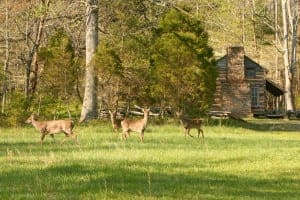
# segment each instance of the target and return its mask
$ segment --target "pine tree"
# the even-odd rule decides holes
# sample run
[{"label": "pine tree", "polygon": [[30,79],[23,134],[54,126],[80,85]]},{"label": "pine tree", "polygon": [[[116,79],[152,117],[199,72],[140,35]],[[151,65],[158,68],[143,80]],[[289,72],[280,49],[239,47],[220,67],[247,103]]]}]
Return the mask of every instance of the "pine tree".
[{"label": "pine tree", "polygon": [[152,90],[155,97],[157,99],[163,104],[167,102],[176,106],[182,109],[187,109],[188,112],[197,113],[206,111],[209,107],[211,103],[215,89],[216,71],[212,48],[208,44],[208,35],[199,21],[175,9],[171,9],[168,13],[163,16],[156,32],[156,39],[152,49],[153,49],[153,67],[152,72],[155,78]]}]

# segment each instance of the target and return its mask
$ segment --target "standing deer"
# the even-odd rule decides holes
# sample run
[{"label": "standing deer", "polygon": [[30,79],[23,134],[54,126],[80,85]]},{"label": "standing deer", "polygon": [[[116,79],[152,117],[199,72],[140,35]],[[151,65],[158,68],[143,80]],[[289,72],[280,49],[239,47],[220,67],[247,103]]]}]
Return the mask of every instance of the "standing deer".
[{"label": "standing deer", "polygon": [[109,110],[110,117],[113,129],[115,130],[113,131],[118,131],[121,127],[121,119],[117,119],[116,114],[117,116],[117,111],[114,111],[112,112]]},{"label": "standing deer", "polygon": [[141,119],[134,120],[126,119],[126,118],[121,121],[122,131],[122,138],[126,140],[128,136],[129,136],[131,131],[137,132],[140,133],[140,139],[142,143],[144,139],[144,132],[146,128],[149,114],[150,110],[151,109],[143,109],[144,115],[145,116]]},{"label": "standing deer", "polygon": [[198,133],[198,139],[199,137],[201,132],[203,140],[204,142],[204,133],[201,127],[202,125],[202,119],[190,119],[186,118],[183,116],[183,112],[182,111],[180,112],[176,112],[177,117],[179,118],[180,122],[184,129],[185,134],[185,138],[187,134],[188,135],[191,137],[193,137],[190,133],[190,129],[197,129]]},{"label": "standing deer", "polygon": [[[29,124],[32,124],[41,134],[41,144],[42,144],[45,137],[45,136],[49,134],[54,140],[54,134],[62,132],[64,133],[66,137],[73,137],[76,145],[77,143],[77,134],[75,134],[72,130],[74,126],[74,122],[71,120],[62,120],[42,121],[37,121],[34,114],[32,114],[25,122]],[[62,140],[61,144],[63,144],[65,142],[66,138]]]}]

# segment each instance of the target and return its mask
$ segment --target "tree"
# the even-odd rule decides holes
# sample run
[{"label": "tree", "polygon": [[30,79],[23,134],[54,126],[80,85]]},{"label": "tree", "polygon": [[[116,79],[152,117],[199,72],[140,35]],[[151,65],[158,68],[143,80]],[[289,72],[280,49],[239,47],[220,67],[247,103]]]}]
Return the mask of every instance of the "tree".
[{"label": "tree", "polygon": [[37,91],[39,99],[39,103],[42,107],[42,111],[46,114],[50,113],[52,114],[57,112],[64,113],[68,111],[70,117],[71,113],[69,108],[69,104],[72,103],[72,97],[76,97],[75,87],[74,87],[77,77],[77,71],[79,67],[74,61],[75,55],[73,45],[69,35],[65,31],[64,29],[60,28],[48,39],[48,44],[40,49],[38,56],[41,67],[38,89]]},{"label": "tree", "polygon": [[157,36],[153,48],[153,69],[152,69],[155,82],[153,86],[153,94],[158,101],[164,101],[183,109],[189,108],[189,112],[197,113],[206,111],[209,107],[211,103],[215,89],[216,73],[215,62],[213,56],[213,50],[208,44],[208,35],[204,29],[200,21],[197,20],[176,9],[171,9],[167,14],[163,16],[157,30]]},{"label": "tree", "polygon": [[6,0],[5,17],[5,37],[4,35],[5,41],[5,58],[3,72],[3,77],[2,94],[2,100],[1,109],[1,113],[4,114],[6,101],[7,99],[8,78],[7,76],[9,65],[9,34],[8,23],[9,15],[7,3],[7,0]]},{"label": "tree", "polygon": [[42,42],[44,31],[45,22],[48,10],[50,4],[50,0],[41,0],[42,4],[41,5],[42,14],[38,17],[38,24],[36,27],[35,33],[33,37],[29,37],[33,44],[28,45],[29,49],[28,56],[26,60],[26,84],[25,91],[26,97],[29,103],[30,104],[35,94],[38,80],[38,74],[39,68],[37,59],[37,55]]},{"label": "tree", "polygon": [[165,8],[158,7],[147,0],[140,0],[124,1],[118,0],[114,1],[106,0],[100,1],[100,11],[101,15],[100,19],[101,29],[101,43],[95,56],[95,64],[98,70],[99,82],[99,87],[101,87],[101,92],[98,96],[104,106],[111,108],[115,108],[120,101],[119,105],[126,106],[128,110],[132,104],[137,104],[143,106],[151,105],[152,103],[149,93],[150,83],[150,77],[149,70],[151,53],[150,48],[153,43],[152,30],[156,26],[161,13],[165,12]]},{"label": "tree", "polygon": [[284,63],[285,75],[285,89],[286,91],[285,96],[286,106],[286,110],[294,111],[295,107],[293,97],[293,80],[295,75],[296,63],[296,49],[297,45],[296,40],[297,36],[298,22],[299,15],[298,10],[299,3],[298,0],[281,0],[282,14],[282,23],[283,35],[282,46]]},{"label": "tree", "polygon": [[89,119],[96,118],[98,114],[97,113],[97,78],[94,67],[93,63],[91,61],[96,51],[98,44],[98,0],[87,0],[86,21],[86,61],[85,84],[85,90],[82,109],[81,113],[80,122],[85,121],[83,120]]}]

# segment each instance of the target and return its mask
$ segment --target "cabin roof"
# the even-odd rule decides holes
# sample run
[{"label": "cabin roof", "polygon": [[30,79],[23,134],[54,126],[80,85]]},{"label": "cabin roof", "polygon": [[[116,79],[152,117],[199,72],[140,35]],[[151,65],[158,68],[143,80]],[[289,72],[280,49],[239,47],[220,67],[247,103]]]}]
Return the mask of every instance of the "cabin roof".
[{"label": "cabin roof", "polygon": [[[272,94],[273,95],[278,97],[279,96],[283,95],[285,92],[285,90],[280,87],[280,86],[270,79],[267,79],[266,77],[266,90]],[[244,56],[244,66],[247,68],[255,68],[263,71],[268,72],[268,70],[247,56]],[[224,55],[224,56],[218,59],[217,60],[217,65],[219,69],[221,69],[226,70],[227,66],[227,55]]]},{"label": "cabin roof", "polygon": [[[268,69],[267,69],[263,67],[259,64],[253,60],[249,57],[245,55],[244,58],[244,66],[247,68],[256,68],[260,70],[262,70],[266,72],[268,72]],[[229,56],[225,55],[224,56],[216,60],[217,64],[218,67],[222,69],[228,68],[227,67],[227,57]],[[222,63],[223,61],[223,65]]]}]

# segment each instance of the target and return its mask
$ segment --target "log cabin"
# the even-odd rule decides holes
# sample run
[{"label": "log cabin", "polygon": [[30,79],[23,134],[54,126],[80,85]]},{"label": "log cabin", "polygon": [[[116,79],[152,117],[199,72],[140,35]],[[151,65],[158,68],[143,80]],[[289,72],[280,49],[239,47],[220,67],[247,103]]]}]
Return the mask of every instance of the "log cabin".
[{"label": "log cabin", "polygon": [[284,90],[273,81],[267,78],[267,74],[268,70],[263,67],[247,56],[245,55],[244,48],[239,46],[228,47],[226,55],[217,60],[218,75],[216,85],[216,90],[213,104],[211,110],[213,112],[226,112],[231,113],[241,118],[254,116],[263,115],[268,111],[268,101],[270,94],[275,99],[280,97],[284,94]]}]

